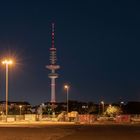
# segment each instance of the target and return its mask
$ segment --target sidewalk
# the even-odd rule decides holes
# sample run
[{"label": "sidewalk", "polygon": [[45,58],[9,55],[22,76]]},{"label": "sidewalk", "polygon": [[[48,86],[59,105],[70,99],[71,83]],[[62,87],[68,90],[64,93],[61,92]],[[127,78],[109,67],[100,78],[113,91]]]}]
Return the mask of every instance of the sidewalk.
[{"label": "sidewalk", "polygon": [[45,125],[43,126],[48,125],[94,125],[92,126],[97,125],[133,125],[137,124],[140,125],[140,123],[133,122],[125,123],[120,122],[122,123],[111,122],[107,121],[109,122],[100,122],[96,121],[92,123],[88,123],[80,122],[82,123],[78,122],[62,122],[46,121],[15,121],[13,122],[0,122],[0,127],[3,126],[20,126],[18,127],[22,126],[20,127],[25,126],[41,126]]},{"label": "sidewalk", "polygon": [[12,122],[0,122],[0,126],[5,126],[16,125],[20,125],[18,126],[22,125],[20,126],[25,125],[23,126],[28,125],[34,125],[32,126],[37,125],[74,125],[77,123],[73,122],[57,122],[43,121],[16,121]]}]

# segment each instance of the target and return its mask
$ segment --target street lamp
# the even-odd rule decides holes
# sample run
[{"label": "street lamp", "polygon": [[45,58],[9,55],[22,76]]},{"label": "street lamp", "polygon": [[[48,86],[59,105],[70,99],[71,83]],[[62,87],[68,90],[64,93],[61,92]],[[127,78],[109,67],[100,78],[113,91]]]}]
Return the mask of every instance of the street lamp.
[{"label": "street lamp", "polygon": [[65,90],[66,88],[67,100],[67,113],[68,115],[68,110],[69,106],[68,102],[69,94],[69,85],[65,85],[64,88]]},{"label": "street lamp", "polygon": [[104,114],[104,101],[101,101],[102,107],[102,114]]},{"label": "street lamp", "polygon": [[21,113],[22,105],[19,105],[20,111],[20,115],[21,117]]},{"label": "street lamp", "polygon": [[3,62],[2,60],[2,65],[3,63],[6,67],[6,122],[7,122],[8,108],[8,66],[13,64],[13,61],[11,60],[4,60]]}]

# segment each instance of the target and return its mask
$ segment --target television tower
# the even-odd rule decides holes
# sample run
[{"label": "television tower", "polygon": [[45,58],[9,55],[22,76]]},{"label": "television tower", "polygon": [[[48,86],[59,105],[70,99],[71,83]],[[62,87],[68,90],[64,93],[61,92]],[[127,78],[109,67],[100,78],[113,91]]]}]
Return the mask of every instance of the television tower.
[{"label": "television tower", "polygon": [[52,45],[50,49],[50,64],[45,67],[51,71],[51,72],[48,76],[51,80],[51,103],[55,103],[56,101],[56,96],[55,93],[56,95],[55,88],[55,79],[58,78],[58,75],[55,71],[60,68],[60,66],[56,64],[57,58],[56,54],[56,50],[54,40],[55,36],[54,31],[55,24],[53,22],[52,25],[52,35],[51,33],[52,41]]}]

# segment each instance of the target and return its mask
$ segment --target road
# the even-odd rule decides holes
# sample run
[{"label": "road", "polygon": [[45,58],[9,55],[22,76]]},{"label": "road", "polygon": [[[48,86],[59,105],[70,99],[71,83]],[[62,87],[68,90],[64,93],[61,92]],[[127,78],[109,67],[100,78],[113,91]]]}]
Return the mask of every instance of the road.
[{"label": "road", "polygon": [[32,125],[28,124],[30,125],[14,125],[4,126],[0,126],[0,140],[139,140],[140,138],[140,125],[58,125],[60,124],[56,125]]}]

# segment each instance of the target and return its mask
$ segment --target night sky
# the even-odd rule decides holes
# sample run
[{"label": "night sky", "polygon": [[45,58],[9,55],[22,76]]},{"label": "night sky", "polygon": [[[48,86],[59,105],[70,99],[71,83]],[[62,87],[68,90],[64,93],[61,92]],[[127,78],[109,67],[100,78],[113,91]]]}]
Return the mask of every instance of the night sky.
[{"label": "night sky", "polygon": [[[120,100],[129,101],[135,100],[140,102],[140,2],[135,0],[68,0],[37,0],[31,0],[25,1],[19,0],[17,1],[11,0],[0,1],[0,57],[1,61],[5,56],[12,56],[15,60],[15,64],[9,68],[9,101],[28,101],[32,104],[41,104],[39,103],[50,101],[50,80],[47,75],[51,72],[44,67],[49,64],[49,49],[51,46],[51,23],[55,21],[55,46],[57,49],[58,63],[61,67],[61,69],[57,71],[60,75],[57,81],[57,87],[56,99],[58,102],[66,100],[66,94],[62,86],[66,83],[70,83],[69,99],[83,101],[92,101],[97,103],[103,100],[108,103],[112,102],[116,102]],[[0,100],[5,100],[5,67],[0,64]]]}]

